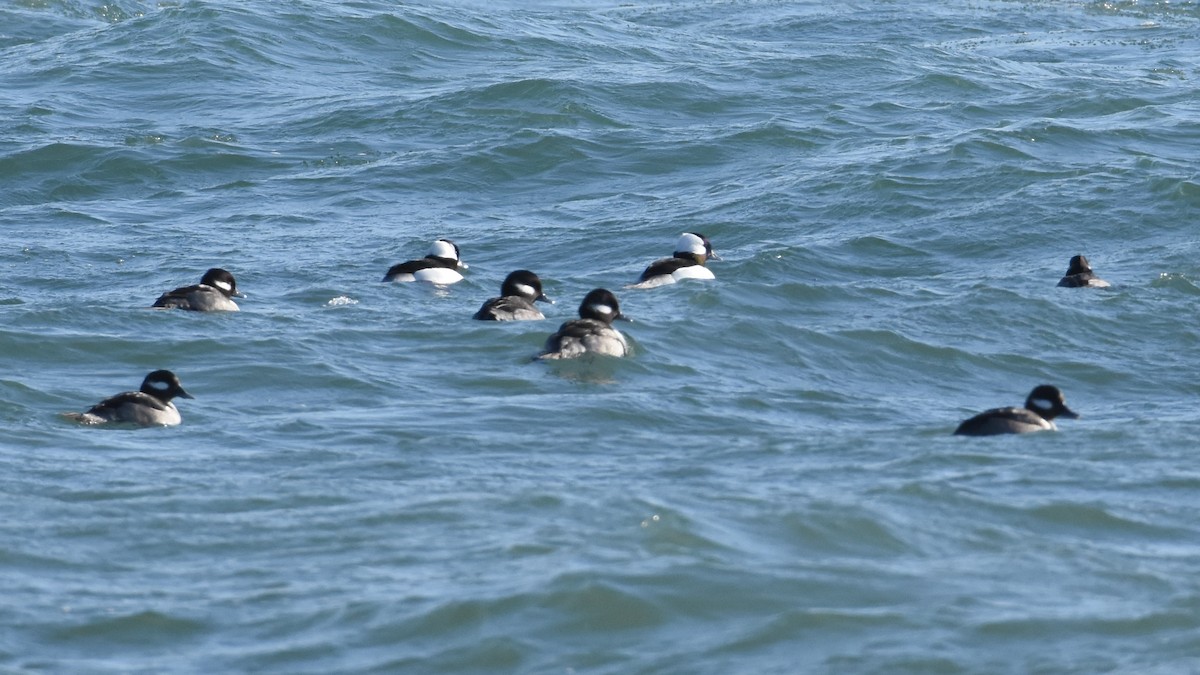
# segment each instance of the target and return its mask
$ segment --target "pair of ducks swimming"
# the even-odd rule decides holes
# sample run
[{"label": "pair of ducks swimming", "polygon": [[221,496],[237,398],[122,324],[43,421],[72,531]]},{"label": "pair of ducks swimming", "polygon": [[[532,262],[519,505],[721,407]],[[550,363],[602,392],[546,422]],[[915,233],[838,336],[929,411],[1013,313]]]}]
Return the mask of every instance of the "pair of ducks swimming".
[{"label": "pair of ducks swimming", "polygon": [[[181,423],[181,415],[172,400],[176,398],[195,398],[182,387],[177,375],[168,370],[155,370],[145,377],[139,391],[124,392],[103,400],[83,413],[65,413],[66,417],[83,424],[123,423],[144,426],[173,426]],[[956,435],[980,436],[1055,430],[1054,418],[1061,417],[1073,419],[1080,416],[1067,407],[1061,390],[1051,385],[1040,385],[1030,393],[1023,408],[1011,407],[988,410],[962,422],[955,430]]]},{"label": "pair of ducks swimming", "polygon": [[[672,257],[657,260],[647,267],[637,282],[630,288],[649,288],[686,279],[714,279],[713,274],[704,266],[708,260],[720,260],[707,237],[699,233],[685,232],[680,235]],[[461,250],[452,240],[440,239],[434,242],[429,253],[423,258],[404,262],[390,267],[383,279],[384,282],[402,282],[423,281],[441,285],[453,284],[464,279],[459,270],[470,269],[461,259]],[[502,289],[502,296],[511,295],[503,291],[508,285],[507,280]],[[525,270],[525,276],[533,274]]]},{"label": "pair of ducks swimming", "polygon": [[[138,391],[123,392],[105,399],[82,413],[65,413],[64,417],[83,424],[93,425],[112,422],[144,426],[173,426],[181,423],[181,417],[173,398],[195,398],[183,388],[177,376],[170,370],[160,369],[147,374]],[[204,274],[199,284],[179,288],[163,293],[153,304],[154,308],[199,311],[240,311],[233,297],[245,297],[237,288],[235,279],[231,273],[221,268],[211,268]]]},{"label": "pair of ducks swimming", "polygon": [[[620,356],[628,354],[628,345],[623,335],[611,327],[613,321],[625,318],[613,293],[601,288],[589,292],[579,307],[580,318],[566,322],[547,341],[541,359],[574,358],[588,353]],[[182,386],[174,372],[157,369],[146,376],[139,391],[121,393],[97,404],[84,413],[67,413],[67,417],[86,424],[121,422],[147,426],[180,424],[181,419],[173,398],[194,398]],[[1054,418],[1079,418],[1066,405],[1062,391],[1051,385],[1039,385],[1029,394],[1023,408],[1010,407],[987,410],[959,424],[954,434],[975,436],[1055,430]],[[238,311],[231,297],[245,297],[238,292],[233,275],[216,267],[206,272],[199,285],[179,288],[163,294],[153,306],[200,311]],[[488,300],[473,318],[483,320],[517,320],[545,318],[531,303],[539,300],[551,302],[542,292],[540,280],[531,271],[519,270],[506,277],[500,297]],[[645,270],[634,287],[653,287],[686,278],[713,278],[709,271],[705,277],[687,268],[702,267],[707,258],[717,259],[709,241],[701,235],[685,232],[680,240],[675,257],[656,261]],[[434,268],[454,270],[459,266],[457,246],[446,240],[439,240],[428,258],[453,250],[452,266],[441,260],[433,266],[412,260],[389,269],[389,277],[408,273],[416,281],[421,270]],[[1086,259],[1080,254],[1070,260],[1068,271],[1058,285],[1064,287],[1106,287],[1110,284],[1096,277]],[[684,276],[672,276],[683,269]],[[703,244],[703,253],[695,251]]]},{"label": "pair of ducks swimming", "polygon": [[[1027,397],[1023,408],[1013,407],[997,408],[985,411],[962,422],[955,430],[954,435],[979,436],[1057,430],[1054,419],[1059,418],[1076,419],[1080,416],[1066,406],[1064,394],[1056,387],[1051,385],[1039,385],[1033,389]],[[1075,255],[1069,261],[1068,270],[1056,286],[1072,288],[1106,288],[1111,284],[1097,277],[1084,255]]]}]

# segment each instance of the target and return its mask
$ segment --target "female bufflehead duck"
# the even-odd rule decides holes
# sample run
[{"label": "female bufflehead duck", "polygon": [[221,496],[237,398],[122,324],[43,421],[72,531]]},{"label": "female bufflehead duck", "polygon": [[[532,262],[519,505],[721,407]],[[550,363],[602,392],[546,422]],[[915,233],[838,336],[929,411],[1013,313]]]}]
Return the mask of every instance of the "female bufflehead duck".
[{"label": "female bufflehead duck", "polygon": [[610,291],[601,288],[590,291],[579,306],[580,318],[563,323],[555,334],[547,339],[540,359],[564,359],[580,357],[586,354],[599,354],[619,357],[624,356],[630,351],[625,336],[610,325],[615,319],[630,320],[620,312],[618,300]]},{"label": "female bufflehead duck", "polygon": [[1070,258],[1068,271],[1056,286],[1063,287],[1081,287],[1102,288],[1110,286],[1109,282],[1103,280],[1095,276],[1086,258],[1082,255],[1077,255]]},{"label": "female bufflehead duck", "polygon": [[457,269],[467,269],[468,265],[460,260],[460,249],[452,240],[440,239],[434,242],[427,257],[417,260],[412,260],[392,266],[383,278],[383,282],[402,282],[425,281],[440,285],[452,284],[464,279]]},{"label": "female bufflehead duck", "polygon": [[84,413],[66,413],[67,417],[84,424],[92,425],[113,422],[135,424],[145,426],[173,426],[181,423],[181,416],[171,400],[176,397],[191,399],[195,398],[183,389],[176,375],[168,370],[157,370],[148,374],[143,380],[140,391],[121,393],[101,401]]},{"label": "female bufflehead duck", "polygon": [[1057,417],[1075,419],[1080,416],[1066,406],[1063,394],[1057,387],[1049,385],[1041,385],[1034,388],[1026,399],[1024,408],[1008,407],[988,410],[962,422],[953,434],[959,435],[980,436],[1013,433],[1024,433],[1058,429],[1052,420]]},{"label": "female bufflehead duck", "polygon": [[721,260],[713,250],[710,241],[702,234],[686,232],[680,236],[675,247],[674,257],[659,259],[646,268],[637,282],[629,288],[650,288],[673,283],[686,279],[715,279],[714,275],[704,264],[709,260]]},{"label": "female bufflehead duck", "polygon": [[506,321],[513,320],[540,320],[545,318],[541,311],[536,308],[533,303],[538,300],[553,304],[553,301],[544,294],[539,277],[533,272],[526,270],[518,270],[509,274],[502,283],[501,296],[487,300],[472,318],[478,320]]},{"label": "female bufflehead duck", "polygon": [[242,298],[246,296],[237,290],[235,279],[231,273],[221,268],[212,268],[205,273],[198,285],[183,287],[164,293],[153,304],[154,308],[173,308],[196,311],[239,311],[239,307],[231,298],[236,297]]}]

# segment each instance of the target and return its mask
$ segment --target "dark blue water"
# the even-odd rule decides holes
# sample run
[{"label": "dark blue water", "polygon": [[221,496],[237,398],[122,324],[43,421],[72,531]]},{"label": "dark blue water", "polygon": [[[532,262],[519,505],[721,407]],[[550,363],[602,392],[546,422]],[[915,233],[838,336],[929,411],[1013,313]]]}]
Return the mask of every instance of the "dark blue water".
[{"label": "dark blue water", "polygon": [[[0,290],[0,572],[0,669],[11,672],[1176,673],[1200,669],[1200,615],[1196,383],[1200,106],[1200,6],[1193,2],[788,3],[784,2],[518,3],[28,2],[0,6]],[[529,360],[593,287],[617,292],[635,350],[629,359],[549,364]],[[60,416],[137,385],[154,368],[172,368],[196,399],[180,401],[182,426],[139,430],[78,427]],[[1053,433],[979,440],[950,436],[959,421],[985,408],[1018,404],[1040,382],[1057,384],[1080,415]],[[685,230],[706,233],[724,260],[710,264],[717,279],[647,290],[624,289]],[[555,299],[544,322],[488,325],[468,318],[516,268],[536,270]],[[148,311],[154,298],[217,265],[233,271],[247,296],[236,315]],[[472,269],[448,290],[378,282],[389,265],[423,255],[437,237],[454,238]],[[1055,288],[1076,253],[1086,254],[1110,290]]]}]

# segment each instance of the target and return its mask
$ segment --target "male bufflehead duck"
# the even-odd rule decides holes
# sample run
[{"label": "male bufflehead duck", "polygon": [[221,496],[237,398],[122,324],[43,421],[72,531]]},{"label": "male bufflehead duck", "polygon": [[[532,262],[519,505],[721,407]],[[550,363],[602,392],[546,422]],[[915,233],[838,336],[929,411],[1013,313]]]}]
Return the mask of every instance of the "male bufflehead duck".
[{"label": "male bufflehead duck", "polygon": [[539,277],[533,272],[526,270],[516,270],[508,275],[502,283],[501,296],[487,300],[472,318],[478,320],[506,321],[513,320],[540,320],[545,318],[541,311],[532,304],[538,300],[553,304],[553,300],[544,295]]},{"label": "male bufflehead duck", "polygon": [[467,269],[468,265],[460,260],[460,249],[452,240],[440,239],[434,242],[428,255],[418,260],[412,260],[392,266],[383,278],[383,282],[401,282],[424,281],[440,285],[452,284],[464,279],[457,269]]},{"label": "male bufflehead duck", "polygon": [[580,318],[563,323],[557,331],[546,340],[543,353],[538,357],[544,359],[564,359],[580,357],[586,354],[597,354],[620,357],[628,353],[629,347],[625,337],[611,325],[614,320],[630,320],[621,313],[617,299],[610,291],[601,288],[593,290],[586,295],[579,307]]},{"label": "male bufflehead duck", "polygon": [[66,413],[67,417],[81,423],[92,425],[113,422],[134,424],[144,426],[173,426],[181,423],[181,415],[171,400],[176,397],[191,399],[195,398],[183,389],[176,375],[168,370],[155,370],[145,377],[139,391],[121,393],[104,400],[82,413]]},{"label": "male bufflehead duck", "polygon": [[638,282],[628,288],[650,288],[673,283],[686,279],[715,279],[714,275],[704,264],[709,260],[721,260],[713,250],[710,241],[702,234],[684,232],[676,243],[674,257],[657,260],[647,267],[639,278]]},{"label": "male bufflehead duck", "polygon": [[246,296],[237,290],[235,279],[231,273],[221,268],[212,268],[205,273],[198,285],[182,287],[163,293],[153,304],[154,308],[172,308],[196,311],[239,311],[239,307],[231,298],[236,297],[242,298]]},{"label": "male bufflehead duck", "polygon": [[1082,255],[1075,255],[1070,260],[1068,269],[1065,276],[1056,284],[1060,287],[1081,287],[1102,288],[1110,286],[1109,282],[1103,280],[1095,276],[1086,258]]},{"label": "male bufflehead duck", "polygon": [[1025,408],[1008,407],[988,410],[962,422],[953,434],[959,435],[980,436],[1013,433],[1025,433],[1058,429],[1053,421],[1057,416],[1075,420],[1080,416],[1066,406],[1063,394],[1057,387],[1049,385],[1039,385],[1032,390],[1025,402]]}]

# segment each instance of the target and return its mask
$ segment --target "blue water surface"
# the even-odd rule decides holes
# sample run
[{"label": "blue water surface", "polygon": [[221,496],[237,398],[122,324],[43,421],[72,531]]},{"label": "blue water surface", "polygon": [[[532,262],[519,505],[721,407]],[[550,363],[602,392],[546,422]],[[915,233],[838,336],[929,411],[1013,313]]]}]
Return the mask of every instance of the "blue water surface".
[{"label": "blue water surface", "polygon": [[[1162,0],[855,3],[752,1],[489,3],[19,0],[0,7],[0,453],[1,669],[6,672],[557,673],[1176,673],[1200,670],[1200,496],[1194,452],[1200,397],[1192,356],[1200,342],[1200,170],[1200,4]],[[634,352],[629,358],[541,364],[530,358],[594,287],[617,292]],[[83,428],[60,416],[136,386],[153,368],[173,369],[196,399],[180,401],[182,426],[145,429]],[[951,436],[958,421],[988,407],[1018,405],[1037,383],[1057,384],[1080,415],[1055,433],[980,439]],[[642,290],[625,288],[685,230],[705,233],[721,256],[713,280]],[[489,324],[469,318],[516,268],[536,270],[555,300],[543,322]],[[247,295],[236,315],[149,311],[153,299],[217,266],[231,270]],[[471,270],[452,288],[380,283],[383,272],[445,236],[457,242]],[[1111,289],[1058,289],[1069,258],[1082,252]]]}]

